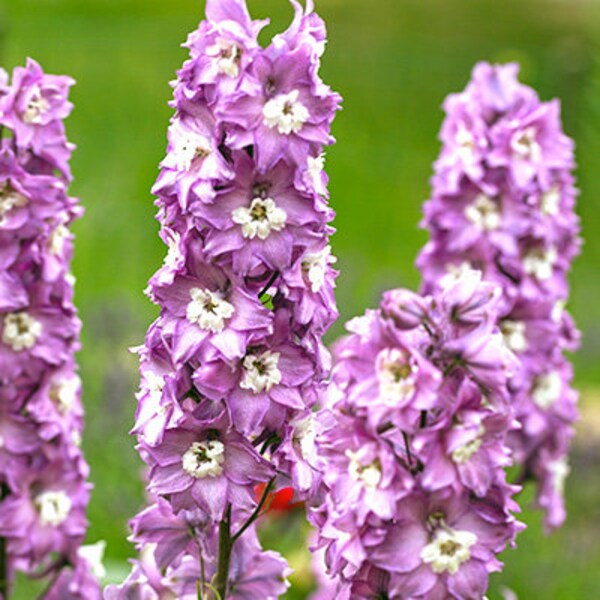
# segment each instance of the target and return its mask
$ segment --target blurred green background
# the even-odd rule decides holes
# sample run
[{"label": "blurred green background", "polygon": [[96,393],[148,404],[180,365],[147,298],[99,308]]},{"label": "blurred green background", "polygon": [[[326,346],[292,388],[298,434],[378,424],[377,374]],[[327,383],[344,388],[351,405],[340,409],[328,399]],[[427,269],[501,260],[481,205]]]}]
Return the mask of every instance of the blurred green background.
[{"label": "blurred green background", "polygon": [[[381,291],[392,286],[417,286],[419,278],[412,262],[427,236],[417,228],[422,200],[427,199],[431,164],[439,150],[437,135],[442,117],[440,106],[445,94],[462,89],[476,60],[520,61],[523,80],[536,88],[544,99],[562,99],[565,128],[578,144],[580,204],[586,243],[574,269],[572,309],[584,334],[584,346],[575,359],[584,415],[573,455],[573,471],[568,488],[569,520],[563,530],[546,539],[541,532],[539,515],[524,511],[529,529],[520,536],[518,550],[506,552],[506,571],[493,577],[490,598],[500,598],[504,585],[516,591],[521,599],[600,599],[600,412],[598,398],[600,347],[600,172],[600,3],[589,0],[317,0],[317,8],[329,25],[330,39],[322,73],[325,80],[344,96],[344,108],[333,128],[339,144],[328,152],[332,202],[338,214],[333,245],[339,260],[338,300],[342,317],[330,337],[338,336],[346,319],[375,304]],[[126,349],[142,342],[146,328],[157,312],[141,293],[149,277],[162,261],[165,250],[159,240],[150,190],[164,151],[171,93],[168,82],[187,55],[180,45],[204,13],[199,0],[2,0],[0,15],[3,37],[1,64],[9,70],[30,56],[37,59],[48,72],[69,74],[78,81],[71,96],[77,107],[68,122],[69,137],[79,146],[71,163],[75,177],[72,189],[86,207],[86,217],[76,224],[77,243],[74,270],[78,280],[77,299],[84,325],[84,348],[79,357],[85,386],[87,428],[84,444],[96,487],[90,507],[90,540],[107,539],[107,562],[114,576],[125,570],[132,549],[126,540],[126,522],[142,503],[141,465],[128,435],[135,407],[136,361]],[[274,536],[298,568],[297,589],[288,598],[304,598],[310,585],[298,516],[287,516],[286,536]],[[255,17],[272,16],[273,24],[264,39],[287,25],[292,13],[286,0],[248,0]]]}]

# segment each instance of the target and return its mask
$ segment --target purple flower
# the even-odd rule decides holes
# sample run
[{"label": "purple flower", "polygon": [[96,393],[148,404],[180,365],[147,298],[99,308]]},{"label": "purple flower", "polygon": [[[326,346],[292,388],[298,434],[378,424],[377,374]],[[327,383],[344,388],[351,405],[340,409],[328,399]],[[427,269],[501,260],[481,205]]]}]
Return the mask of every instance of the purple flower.
[{"label": "purple flower", "polygon": [[295,15],[291,26],[263,49],[256,38],[266,21],[252,21],[244,0],[208,0],[205,20],[187,40],[190,55],[173,85],[175,114],[169,128],[167,153],[155,186],[162,238],[169,248],[163,265],[151,279],[146,293],[160,306],[160,316],[148,329],[145,345],[139,349],[141,381],[134,429],[142,458],[149,465],[148,486],[155,504],[133,520],[134,540],[143,556],[124,585],[108,589],[107,598],[197,597],[198,589],[217,576],[219,545],[225,527],[232,537],[230,577],[218,574],[219,593],[228,598],[276,598],[287,590],[287,567],[278,555],[260,550],[252,526],[261,509],[254,490],[259,483],[274,491],[292,481],[307,495],[319,479],[310,450],[310,413],[324,387],[332,361],[321,339],[337,315],[333,293],[335,274],[329,241],[333,212],[327,204],[327,177],[323,170],[323,145],[331,143],[330,124],[341,100],[318,78],[319,59],[325,44],[325,27],[308,2],[305,11],[293,1]]},{"label": "purple flower", "polygon": [[[560,464],[558,452],[566,453],[576,412],[576,395],[570,387],[572,373],[565,365],[562,351],[577,349],[578,336],[571,319],[563,310],[568,294],[567,272],[580,247],[578,219],[574,212],[576,192],[572,175],[574,164],[572,141],[562,133],[558,101],[542,103],[532,89],[517,82],[517,65],[494,66],[483,63],[475,67],[471,81],[464,92],[449,97],[445,104],[447,116],[442,127],[443,150],[435,166],[432,198],[426,203],[424,225],[431,232],[431,239],[417,261],[424,278],[424,291],[431,292],[446,278],[453,278],[466,266],[479,270],[483,278],[502,287],[497,324],[507,345],[520,359],[520,367],[511,369],[508,399],[521,426],[508,437],[514,457],[522,465],[523,478],[534,477],[540,482],[538,504],[549,510],[547,526],[557,526],[565,515],[557,500],[564,486],[547,485],[552,479],[543,463]],[[469,349],[476,362],[481,363],[482,352],[476,343]],[[452,132],[461,131],[466,144],[458,145]]]}]

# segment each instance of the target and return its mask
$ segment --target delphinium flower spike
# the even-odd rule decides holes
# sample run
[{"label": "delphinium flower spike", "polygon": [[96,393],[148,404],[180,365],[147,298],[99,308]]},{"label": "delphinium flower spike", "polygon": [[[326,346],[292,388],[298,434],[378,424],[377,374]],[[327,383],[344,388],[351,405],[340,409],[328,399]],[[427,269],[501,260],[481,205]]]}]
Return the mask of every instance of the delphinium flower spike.
[{"label": "delphinium flower spike", "polygon": [[81,384],[73,354],[79,347],[80,324],[73,302],[74,277],[69,272],[74,240],[67,226],[82,213],[77,201],[66,194],[71,177],[68,164],[73,146],[67,142],[63,121],[73,108],[66,97],[73,82],[69,77],[46,75],[35,61],[29,59],[25,67],[15,67],[10,83],[6,72],[0,71],[0,317],[0,597],[8,598],[15,573],[21,571],[32,577],[50,579],[45,598],[92,599],[101,597],[93,571],[100,573],[99,547],[81,547],[87,526],[85,512],[89,494],[88,469],[80,448],[83,419]]},{"label": "delphinium flower spike", "polygon": [[404,289],[386,292],[379,308],[347,323],[349,334],[335,344],[333,378],[325,406],[319,413],[318,451],[323,464],[321,488],[314,499],[310,519],[319,532],[318,541],[331,582],[326,581],[315,598],[331,597],[350,600],[379,598],[436,600],[482,598],[487,588],[489,574],[500,569],[499,555],[522,527],[511,514],[519,509],[511,496],[519,489],[506,482],[505,468],[511,463],[505,437],[515,425],[506,382],[518,364],[496,325],[501,290],[496,284],[482,282],[479,272],[467,271],[455,281],[448,282],[431,296],[420,296]]},{"label": "delphinium flower spike", "polygon": [[510,381],[511,401],[521,428],[511,434],[510,443],[516,462],[523,466],[520,481],[536,480],[538,505],[546,511],[546,528],[558,527],[565,518],[563,490],[568,469],[567,454],[577,413],[577,393],[571,388],[572,368],[563,353],[576,349],[579,335],[564,307],[568,297],[567,273],[580,245],[578,219],[574,212],[576,192],[572,172],[574,167],[573,142],[562,132],[558,101],[541,102],[533,90],[517,81],[518,65],[493,66],[482,62],[474,68],[471,81],[463,93],[449,95],[444,106],[447,114],[441,133],[443,147],[435,168],[432,197],[425,206],[424,225],[432,237],[418,259],[426,293],[436,289],[441,281],[468,266],[481,271],[485,280],[494,281],[503,288],[499,324],[508,345],[520,357],[521,367]]},{"label": "delphinium flower spike", "polygon": [[[124,585],[107,589],[107,598],[129,598],[133,594],[171,594],[176,597],[275,598],[285,592],[288,569],[279,555],[261,550],[254,524],[270,492],[293,483],[299,493],[310,488],[312,470],[301,448],[313,406],[330,367],[330,358],[320,339],[337,315],[333,294],[335,274],[329,243],[333,212],[328,206],[322,147],[333,142],[329,129],[341,99],[319,79],[318,69],[325,42],[325,28],[309,0],[305,8],[292,1],[295,14],[292,24],[263,50],[256,39],[265,22],[251,20],[244,0],[207,0],[206,18],[186,41],[190,54],[174,83],[174,115],[168,132],[168,147],[154,191],[158,198],[161,236],[169,248],[165,263],[149,282],[148,294],[160,307],[160,316],[148,331],[145,344],[140,350],[142,379],[134,430],[142,457],[149,467],[148,488],[151,504],[130,523],[140,556]],[[255,490],[261,486],[264,492],[258,501]]]}]

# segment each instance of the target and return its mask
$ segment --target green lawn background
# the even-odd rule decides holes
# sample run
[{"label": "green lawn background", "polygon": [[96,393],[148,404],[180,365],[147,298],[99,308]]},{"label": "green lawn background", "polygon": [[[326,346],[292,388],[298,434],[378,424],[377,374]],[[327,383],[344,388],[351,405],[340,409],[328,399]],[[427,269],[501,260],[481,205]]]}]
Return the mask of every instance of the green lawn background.
[{"label": "green lawn background", "polygon": [[[591,406],[600,378],[600,278],[597,273],[600,255],[600,50],[600,4],[581,0],[319,0],[318,9],[329,25],[330,39],[322,73],[325,80],[344,95],[344,108],[333,128],[339,144],[328,152],[332,202],[338,214],[333,245],[339,260],[338,300],[342,316],[330,338],[341,334],[343,321],[376,303],[381,291],[392,286],[417,286],[419,278],[412,261],[427,236],[417,228],[422,202],[428,196],[431,165],[439,150],[437,135],[442,117],[440,106],[445,94],[462,89],[476,60],[519,60],[524,80],[538,89],[544,99],[561,98],[566,130],[578,143],[579,182],[582,190],[579,206],[586,241],[583,254],[574,267],[572,309],[585,335],[582,350],[574,360],[585,404]],[[72,164],[75,180],[71,190],[82,199],[87,214],[75,227],[77,242],[74,269],[77,279],[77,299],[84,327],[80,358],[88,422],[84,443],[96,487],[90,507],[90,540],[107,539],[107,562],[118,569],[131,554],[124,525],[142,503],[141,467],[128,434],[135,406],[136,362],[126,349],[143,341],[144,331],[157,312],[142,294],[148,278],[161,262],[165,251],[158,238],[150,189],[164,151],[171,93],[168,83],[186,56],[180,45],[203,14],[203,2],[184,0],[3,0],[0,11],[3,35],[2,64],[7,70],[33,56],[50,72],[71,74],[78,81],[71,96],[77,107],[68,122],[69,137],[78,145]],[[577,444],[569,493],[570,518],[564,530],[547,539],[541,534],[538,516],[525,513],[530,529],[520,536],[518,551],[506,553],[506,572],[493,578],[491,598],[498,598],[502,585],[515,589],[523,599],[600,599],[600,493],[598,447],[593,435],[585,435]],[[289,22],[291,9],[285,0],[249,0],[255,16],[273,16],[272,34]],[[297,554],[297,539],[288,537],[282,545]],[[310,578],[300,576],[298,598],[302,598]]]}]

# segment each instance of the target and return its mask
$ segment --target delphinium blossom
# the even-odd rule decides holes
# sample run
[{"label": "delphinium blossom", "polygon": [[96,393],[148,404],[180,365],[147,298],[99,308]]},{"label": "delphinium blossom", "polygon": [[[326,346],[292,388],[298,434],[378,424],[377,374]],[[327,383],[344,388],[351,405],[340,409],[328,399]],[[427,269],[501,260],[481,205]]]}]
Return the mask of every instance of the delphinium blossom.
[{"label": "delphinium blossom", "polygon": [[330,368],[330,356],[320,340],[337,315],[333,294],[335,274],[329,242],[333,212],[328,206],[327,177],[323,170],[323,147],[333,142],[329,129],[341,99],[317,75],[325,43],[325,26],[308,1],[305,8],[292,1],[295,14],[290,27],[262,49],[256,38],[266,21],[252,21],[244,0],[207,0],[206,18],[186,41],[190,54],[173,85],[175,114],[169,127],[167,152],[155,187],[162,238],[169,247],[165,263],[150,280],[148,295],[160,308],[160,315],[148,330],[145,346],[139,349],[141,381],[134,429],[140,454],[148,467],[148,491],[151,505],[132,520],[133,539],[141,555],[127,581],[106,591],[107,598],[161,598],[165,597],[276,598],[286,590],[288,567],[277,554],[261,550],[254,523],[273,491],[293,485],[300,495],[311,487],[313,470],[299,448],[304,438],[310,439],[310,414]]},{"label": "delphinium blossom", "polygon": [[73,81],[66,76],[46,75],[35,61],[29,59],[25,67],[15,67],[10,83],[6,72],[0,72],[0,345],[0,597],[7,599],[17,570],[37,579],[50,579],[45,598],[92,599],[101,597],[94,572],[100,571],[99,554],[82,545],[87,525],[85,513],[89,495],[88,468],[80,448],[83,423],[81,384],[73,354],[79,347],[80,324],[73,302],[74,277],[69,273],[74,239],[68,227],[82,212],[76,199],[68,196],[70,177],[68,162],[73,146],[67,142],[63,121],[73,108],[67,97]]},{"label": "delphinium blossom", "polygon": [[333,379],[324,407],[320,412],[317,445],[322,463],[320,487],[309,518],[319,531],[316,546],[321,549],[330,581],[313,598],[368,599],[382,598],[436,600],[482,598],[487,588],[489,574],[502,568],[498,557],[522,527],[512,514],[519,509],[512,497],[518,488],[507,483],[505,469],[510,463],[507,435],[516,426],[506,384],[519,362],[505,344],[496,322],[500,305],[500,287],[483,281],[477,271],[465,271],[459,279],[448,281],[431,296],[420,296],[405,289],[386,292],[379,308],[347,323],[349,334],[334,345]]},{"label": "delphinium blossom", "polygon": [[480,270],[485,280],[496,282],[503,290],[498,323],[507,343],[520,359],[521,367],[510,380],[510,400],[521,427],[509,436],[514,460],[522,466],[519,481],[536,480],[538,505],[545,510],[548,530],[561,525],[565,517],[563,494],[565,479],[569,471],[567,454],[577,413],[577,393],[571,388],[572,369],[564,354],[578,346],[578,333],[564,308],[568,297],[567,274],[572,260],[579,250],[579,223],[574,211],[576,193],[572,172],[574,167],[573,142],[562,132],[558,101],[541,102],[534,90],[518,82],[518,65],[493,66],[485,63],[476,66],[465,92],[448,96],[444,106],[447,114],[441,133],[443,147],[435,168],[432,197],[425,206],[424,225],[432,237],[418,259],[426,293],[436,289],[440,282],[468,267]]}]

